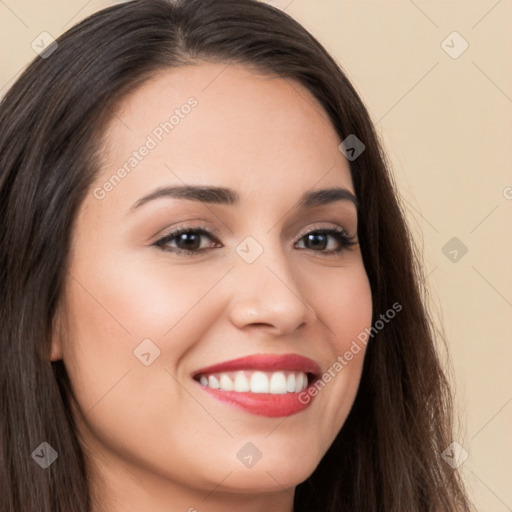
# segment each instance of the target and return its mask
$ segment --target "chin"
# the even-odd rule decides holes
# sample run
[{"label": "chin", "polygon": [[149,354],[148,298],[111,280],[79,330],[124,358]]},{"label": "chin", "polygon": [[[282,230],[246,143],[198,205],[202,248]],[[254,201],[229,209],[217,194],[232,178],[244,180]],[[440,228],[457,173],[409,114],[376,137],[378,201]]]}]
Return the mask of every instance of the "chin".
[{"label": "chin", "polygon": [[319,461],[304,461],[302,465],[292,464],[284,458],[280,462],[264,464],[261,459],[253,468],[235,468],[229,477],[225,482],[234,492],[255,493],[275,492],[294,488],[305,480],[314,472]]}]

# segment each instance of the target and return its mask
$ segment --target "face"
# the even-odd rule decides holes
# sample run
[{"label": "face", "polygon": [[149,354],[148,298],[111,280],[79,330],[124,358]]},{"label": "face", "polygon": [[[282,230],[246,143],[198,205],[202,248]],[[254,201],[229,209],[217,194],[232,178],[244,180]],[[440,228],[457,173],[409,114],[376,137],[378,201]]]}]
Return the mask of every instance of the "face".
[{"label": "face", "polygon": [[104,137],[102,167],[81,208],[74,229],[60,325],[52,345],[52,360],[63,359],[78,402],[74,408],[79,434],[90,463],[106,482],[115,480],[121,489],[124,477],[146,489],[193,489],[223,493],[261,493],[293,488],[311,474],[342,427],[356,395],[364,357],[364,346],[348,360],[344,356],[360,333],[371,324],[371,293],[357,238],[357,214],[348,162],[338,148],[341,141],[319,103],[298,83],[234,65],[203,63],[162,72],[124,100],[109,124]]}]

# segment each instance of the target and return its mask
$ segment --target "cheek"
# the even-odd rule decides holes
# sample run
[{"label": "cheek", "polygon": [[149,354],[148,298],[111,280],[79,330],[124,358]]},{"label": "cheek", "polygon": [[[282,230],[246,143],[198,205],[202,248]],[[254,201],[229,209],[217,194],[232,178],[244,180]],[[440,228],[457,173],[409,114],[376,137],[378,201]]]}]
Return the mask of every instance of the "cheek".
[{"label": "cheek", "polygon": [[[113,258],[87,262],[85,258],[76,264],[74,294],[75,310],[82,323],[93,329],[101,326],[100,333],[108,334],[112,343],[121,338],[130,340],[133,349],[138,341],[148,338],[160,339],[170,336],[172,331],[182,323],[190,323],[191,313],[214,286],[222,274],[211,268],[206,271],[185,268],[180,265],[171,265],[162,258],[153,260],[134,257],[128,258],[114,254]],[[81,286],[77,283],[87,283],[87,287]]]},{"label": "cheek", "polygon": [[[103,261],[101,265],[92,263],[77,265],[70,272],[73,276],[69,283],[67,297],[68,325],[69,329],[63,356],[80,411],[77,422],[92,450],[99,452],[106,447],[138,463],[162,464],[159,470],[178,471],[169,458],[165,458],[163,451],[184,442],[184,431],[188,440],[205,431],[197,426],[202,410],[165,370],[175,368],[181,358],[194,346],[217,315],[207,318],[205,308],[200,299],[217,279],[213,276],[194,276],[190,271],[185,278],[183,271],[176,270],[174,279],[162,280],[162,271],[134,268],[129,273],[126,267]],[[161,352],[149,366],[145,366],[133,353],[143,340],[150,338]],[[186,456],[177,450],[177,458],[183,462]],[[148,444],[148,431],[154,441]],[[218,436],[215,426],[207,425]],[[211,466],[218,463],[214,460],[210,460]],[[165,277],[173,277],[168,270]],[[78,282],[87,283],[87,289]]]},{"label": "cheek", "polygon": [[[362,264],[343,269],[329,278],[319,282],[316,294],[319,295],[318,304],[315,309],[320,318],[327,325],[333,347],[338,355],[349,349],[353,340],[362,332],[371,326],[372,316],[372,295],[367,275]],[[318,289],[322,283],[322,290]]]},{"label": "cheek", "polygon": [[313,406],[319,408],[317,415],[323,418],[321,429],[324,435],[318,436],[325,441],[322,450],[326,450],[343,425],[355,399],[361,376],[368,338],[367,334],[372,324],[372,295],[367,275],[362,264],[343,269],[328,281],[330,285],[317,302],[316,311],[321,321],[325,324],[330,342],[330,359],[324,362],[325,371],[316,387],[315,395],[319,398]]},{"label": "cheek", "polygon": [[209,269],[205,271],[186,271],[179,265],[171,267],[163,261],[157,261],[150,265],[142,263],[135,258],[128,260],[116,255],[112,258],[94,259],[94,252],[83,251],[81,258],[74,261],[71,267],[67,296],[69,332],[64,347],[64,358],[69,372],[83,394],[83,408],[91,407],[130,367],[142,365],[136,356],[143,340],[151,340],[151,357],[158,355],[151,367],[174,366],[195,344],[219,315],[220,302],[212,300],[212,291],[223,273],[222,269]]}]

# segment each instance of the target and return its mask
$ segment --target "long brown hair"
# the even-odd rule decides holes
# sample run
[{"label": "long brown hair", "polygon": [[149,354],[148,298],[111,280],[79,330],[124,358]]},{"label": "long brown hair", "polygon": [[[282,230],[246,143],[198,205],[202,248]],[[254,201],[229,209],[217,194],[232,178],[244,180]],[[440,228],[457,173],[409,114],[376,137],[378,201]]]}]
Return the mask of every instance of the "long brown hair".
[{"label": "long brown hair", "polygon": [[[52,328],[65,278],[70,239],[76,214],[98,170],[102,132],[118,101],[159,71],[203,59],[224,63],[237,62],[302,83],[323,106],[341,140],[354,133],[365,145],[365,151],[349,164],[358,202],[358,236],[372,292],[374,322],[396,302],[404,309],[369,342],[360,387],[347,421],[313,474],[295,489],[294,512],[307,512],[450,512],[470,510],[459,475],[440,456],[452,440],[452,406],[448,385],[435,349],[435,331],[425,305],[421,269],[383,152],[364,104],[337,63],[303,27],[282,11],[254,0],[136,0],[99,11],[62,35],[54,52],[35,59],[4,97],[0,107],[0,302],[2,327],[0,334],[0,512],[91,512],[92,506],[87,471],[69,405],[73,393],[62,361],[49,362]],[[50,444],[58,452],[58,461],[43,471],[30,456],[42,441]]]}]

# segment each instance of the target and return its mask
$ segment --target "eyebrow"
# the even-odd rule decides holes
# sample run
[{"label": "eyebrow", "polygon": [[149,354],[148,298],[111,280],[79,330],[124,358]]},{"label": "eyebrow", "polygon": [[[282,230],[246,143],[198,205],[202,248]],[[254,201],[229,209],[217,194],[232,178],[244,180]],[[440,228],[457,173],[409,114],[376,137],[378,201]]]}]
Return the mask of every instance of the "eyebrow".
[{"label": "eyebrow", "polygon": [[[208,186],[171,186],[159,188],[135,202],[129,210],[132,211],[151,201],[162,198],[169,198],[182,199],[215,204],[234,206],[240,204],[240,195],[235,191],[229,188]],[[339,187],[306,191],[293,208],[297,209],[310,208],[324,205],[339,201],[348,201],[354,204],[357,209],[359,205],[358,200],[352,192],[345,188]]]}]

